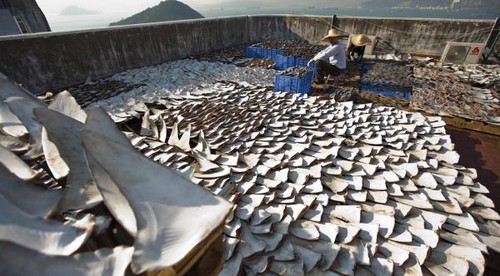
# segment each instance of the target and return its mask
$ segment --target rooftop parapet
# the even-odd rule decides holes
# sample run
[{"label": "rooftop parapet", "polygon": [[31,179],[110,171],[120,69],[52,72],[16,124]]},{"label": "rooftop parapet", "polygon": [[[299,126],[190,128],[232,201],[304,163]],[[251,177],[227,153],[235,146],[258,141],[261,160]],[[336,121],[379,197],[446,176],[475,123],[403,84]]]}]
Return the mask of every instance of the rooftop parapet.
[{"label": "rooftop parapet", "polygon": [[[331,18],[322,16],[267,15],[246,16],[132,25],[71,32],[46,33],[0,37],[0,71],[4,73],[30,90],[40,93],[48,89],[58,89],[84,82],[88,78],[102,78],[125,70],[158,64],[216,50],[243,43],[280,39],[305,39],[318,44],[318,39],[324,35],[331,26]],[[429,55],[441,55],[447,41],[485,42],[494,23],[492,20],[465,20],[402,18],[339,17],[341,29],[348,33],[363,33],[381,37],[395,48],[405,52]]]}]

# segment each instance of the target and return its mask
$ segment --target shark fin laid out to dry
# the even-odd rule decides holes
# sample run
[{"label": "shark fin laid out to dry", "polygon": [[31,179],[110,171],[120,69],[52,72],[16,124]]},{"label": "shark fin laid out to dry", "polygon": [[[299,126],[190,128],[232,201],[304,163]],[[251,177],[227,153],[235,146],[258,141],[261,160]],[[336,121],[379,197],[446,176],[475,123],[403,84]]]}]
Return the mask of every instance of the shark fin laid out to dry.
[{"label": "shark fin laid out to dry", "polygon": [[31,180],[39,176],[40,172],[35,171],[29,166],[20,158],[15,154],[2,146],[0,146],[0,163],[4,165],[8,169],[18,177],[26,181]]},{"label": "shark fin laid out to dry", "polygon": [[57,147],[48,137],[47,131],[44,127],[42,133],[42,145],[45,159],[50,170],[52,174],[56,179],[60,179],[66,177],[69,173],[70,169],[61,157],[59,151]]},{"label": "shark fin laid out to dry", "polygon": [[67,91],[62,91],[56,95],[48,106],[49,109],[59,112],[80,122],[84,123],[87,117],[87,115],[77,102],[73,96]]},{"label": "shark fin laid out to dry", "polygon": [[25,128],[23,124],[15,114],[13,114],[8,105],[1,100],[0,103],[0,127],[5,134],[15,137],[21,137],[28,134],[28,130]]},{"label": "shark fin laid out to dry", "polygon": [[9,201],[18,208],[33,216],[40,217],[44,217],[56,209],[58,203],[61,197],[61,190],[49,190],[23,181],[0,164],[0,194],[4,196]]},{"label": "shark fin laid out to dry", "polygon": [[0,273],[3,275],[49,275],[60,276],[67,275],[78,276],[105,275],[118,276],[125,275],[125,272],[131,260],[133,252],[133,247],[125,247],[121,246],[113,248],[105,248],[92,252],[81,253],[70,256],[50,256],[19,245],[8,242],[0,241]]},{"label": "shark fin laid out to dry", "polygon": [[[135,216],[129,203],[122,193],[120,189],[106,171],[94,159],[91,155],[87,155],[88,162],[92,167],[92,173],[96,184],[100,191],[106,205],[115,218],[124,228],[129,234],[135,237],[137,233],[137,224]],[[134,150],[133,146],[127,138],[116,126],[112,120],[102,108],[95,108],[90,111],[84,126],[83,130],[93,131],[105,136],[110,139],[131,150]]]},{"label": "shark fin laid out to dry", "polygon": [[[81,229],[55,221],[46,220],[42,218],[31,215],[20,209],[8,200],[2,195],[0,195],[0,206],[2,211],[0,214],[0,240],[16,243],[21,245],[46,254],[55,255],[62,255],[67,256],[73,253],[80,248],[83,243],[87,240],[92,230],[92,227]],[[88,218],[84,218],[81,220],[88,220]]]},{"label": "shark fin laid out to dry", "polygon": [[83,124],[73,119],[58,112],[47,109],[35,109],[34,114],[37,120],[41,122],[47,131],[49,138],[58,148],[62,158],[70,169],[65,189],[59,207],[62,211],[88,209],[102,202],[102,197],[93,180],[87,164],[82,143],[79,136],[79,132],[83,126]]},{"label": "shark fin laid out to dry", "polygon": [[130,141],[116,126],[116,125],[106,112],[106,111],[101,108],[95,108],[90,110],[87,116],[85,123],[84,129],[94,131],[106,136],[107,137],[120,144],[123,146],[127,146],[132,149],[134,149]]},{"label": "shark fin laid out to dry", "polygon": [[132,265],[134,272],[139,273],[150,270],[158,270],[175,265],[188,255],[193,253],[208,236],[216,229],[222,225],[230,209],[230,204],[206,191],[187,180],[183,176],[148,159],[139,153],[129,149],[97,133],[90,131],[83,131],[81,135],[88,156],[92,157],[90,165],[92,172],[96,164],[102,167],[109,175],[129,202],[137,220],[137,237],[134,244],[135,250]]},{"label": "shark fin laid out to dry", "polygon": [[[46,161],[49,168],[56,179],[62,178],[68,175],[69,171],[69,167],[68,166],[61,157],[56,145],[50,141],[45,128],[44,127],[42,134],[42,141],[43,149]],[[58,112],[74,119],[79,122],[84,123],[87,116],[80,106],[67,90],[56,95],[48,107],[50,109]]]},{"label": "shark fin laid out to dry", "polygon": [[22,123],[29,133],[30,139],[30,148],[28,152],[23,155],[23,159],[33,160],[39,157],[43,154],[42,145],[42,139],[41,134],[42,130],[42,126],[33,119],[33,109],[38,108],[46,108],[47,106],[41,101],[23,88],[13,82],[4,75],[5,74],[0,73],[0,101],[2,101],[8,106],[10,110]]},{"label": "shark fin laid out to dry", "polygon": [[14,153],[18,155],[20,155],[25,152],[29,150],[29,144],[25,143],[19,138],[6,134],[7,135],[2,134],[0,130],[0,146],[4,147],[8,149]]}]

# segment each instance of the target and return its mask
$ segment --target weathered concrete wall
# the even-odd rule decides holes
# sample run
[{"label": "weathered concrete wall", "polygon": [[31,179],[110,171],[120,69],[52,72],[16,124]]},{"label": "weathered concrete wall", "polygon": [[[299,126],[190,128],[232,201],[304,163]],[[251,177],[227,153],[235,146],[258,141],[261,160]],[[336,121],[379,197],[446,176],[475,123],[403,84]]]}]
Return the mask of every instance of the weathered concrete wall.
[{"label": "weathered concrete wall", "polygon": [[341,19],[340,27],[350,33],[363,33],[378,36],[389,42],[395,48],[405,52],[434,55],[441,55],[448,41],[469,42],[476,42],[485,43],[495,21],[482,20],[484,21],[463,20],[429,19],[370,19],[346,17]]},{"label": "weathered concrete wall", "polygon": [[286,24],[288,29],[302,38],[307,40],[313,43],[320,43],[320,39],[326,35],[331,27],[332,21],[332,17],[316,16],[318,17],[300,16],[287,16],[286,19]]},{"label": "weathered concrete wall", "polygon": [[49,33],[4,37],[0,37],[0,52],[6,54],[0,56],[0,71],[26,87],[36,94],[48,89],[58,89],[83,82],[89,77],[93,79],[105,77],[125,70],[147,66],[209,52],[233,45],[283,37],[298,39],[297,35],[292,34],[286,27],[285,18],[276,16],[253,17],[238,17],[203,20],[190,20],[165,23],[157,23],[97,29],[89,31],[58,33]]},{"label": "weathered concrete wall", "polygon": [[[246,16],[240,17],[194,20],[115,27],[76,32],[58,33],[46,33],[5,37],[0,37],[0,70],[36,94],[48,89],[58,89],[84,82],[89,76],[93,79],[105,77],[129,69],[138,68],[209,52],[236,44],[278,39],[294,39],[303,38],[317,43],[331,26],[331,17],[285,16]],[[340,28],[350,33],[363,33],[379,36],[389,41],[393,41],[393,45],[403,51],[433,54],[440,54],[445,46],[444,42],[449,40],[482,42],[486,41],[488,34],[485,30],[493,25],[493,21],[414,20],[361,18],[340,17]]]},{"label": "weathered concrete wall", "polygon": [[[494,20],[464,20],[430,19],[370,18],[348,17],[339,17],[340,24],[339,28],[347,33],[352,34],[363,33],[369,35],[377,36],[388,42],[395,48],[403,52],[412,53],[434,55],[441,55],[448,41],[469,42],[474,42],[485,43],[494,24]],[[320,38],[327,32],[331,25],[332,17],[313,17],[291,16],[287,18],[287,26],[291,31],[312,42],[318,43]]]},{"label": "weathered concrete wall", "polygon": [[237,18],[212,20],[208,21],[200,20],[172,23],[129,26],[82,32],[50,33],[6,37],[0,38],[0,70],[17,82],[21,83],[27,88],[36,93],[46,89],[57,89],[84,82],[89,76],[93,79],[105,77],[124,70],[162,63],[166,61],[178,59],[222,48],[248,40],[247,17]]}]

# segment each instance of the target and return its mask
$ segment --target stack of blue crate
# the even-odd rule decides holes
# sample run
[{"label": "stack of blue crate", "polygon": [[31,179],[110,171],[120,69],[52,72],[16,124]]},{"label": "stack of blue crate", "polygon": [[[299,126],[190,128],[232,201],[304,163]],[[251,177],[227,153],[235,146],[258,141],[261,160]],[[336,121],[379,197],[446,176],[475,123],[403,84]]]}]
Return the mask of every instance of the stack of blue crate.
[{"label": "stack of blue crate", "polygon": [[[291,67],[301,66],[306,67],[309,60],[304,58],[289,56],[284,56],[282,49],[271,49],[252,46],[248,46],[246,49],[246,56],[249,58],[253,58],[270,59],[275,61],[275,69],[280,70],[284,70]],[[314,72],[315,70],[316,64],[313,64],[312,68]]]},{"label": "stack of blue crate", "polygon": [[315,75],[316,64],[314,63],[311,68],[304,69],[307,67],[308,59],[290,56],[284,56],[282,49],[271,49],[252,46],[248,46],[246,49],[246,56],[249,58],[271,59],[275,61],[275,69],[280,70],[285,70],[290,68],[301,67],[308,72],[299,76],[289,75],[285,72],[280,73],[275,76],[275,87],[274,91],[281,92],[288,92],[304,94],[310,93],[312,81]]},{"label": "stack of blue crate", "polygon": [[311,89],[311,85],[313,77],[313,72],[309,68],[299,67],[292,67],[288,70],[293,71],[297,68],[302,68],[297,70],[303,71],[299,74],[290,74],[286,71],[279,74],[275,75],[274,87],[274,91],[279,92],[288,92],[304,94],[308,94]]},{"label": "stack of blue crate", "polygon": [[[307,67],[307,62],[308,64],[309,60],[304,58],[290,56],[286,56],[279,54],[275,56],[275,68],[278,70],[285,70],[291,67],[301,66],[303,67]],[[313,77],[315,76],[316,64],[317,63],[313,63],[312,66],[313,73]]]},{"label": "stack of blue crate", "polygon": [[275,60],[276,56],[282,53],[282,49],[272,49],[257,47],[253,46],[249,46],[247,47],[246,48],[246,56],[249,58],[255,58],[268,59]]}]

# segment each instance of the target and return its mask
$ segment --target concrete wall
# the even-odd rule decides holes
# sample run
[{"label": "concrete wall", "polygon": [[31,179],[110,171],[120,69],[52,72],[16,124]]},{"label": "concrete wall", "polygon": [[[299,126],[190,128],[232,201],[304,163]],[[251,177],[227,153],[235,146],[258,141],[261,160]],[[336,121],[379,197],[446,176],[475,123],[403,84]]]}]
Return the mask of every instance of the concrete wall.
[{"label": "concrete wall", "polygon": [[[232,45],[277,39],[294,39],[303,38],[317,43],[330,27],[331,17],[285,16],[251,16],[181,21],[124,26],[76,32],[38,34],[0,37],[0,71],[36,94],[49,90],[59,89],[84,82],[89,76],[93,79],[105,77],[125,70],[158,64],[167,61],[185,58],[194,55],[206,53]],[[400,47],[402,51],[432,54],[440,54],[445,46],[442,42],[458,37],[464,41],[486,41],[488,33],[483,31],[493,25],[493,21],[414,20],[392,19],[359,18],[341,17],[340,28],[352,33],[363,33],[377,35],[393,42],[394,47]]]},{"label": "concrete wall", "polygon": [[[436,19],[369,18],[351,17],[339,17],[340,24],[339,29],[344,31],[349,34],[356,34],[363,33],[369,35],[377,36],[388,42],[395,48],[403,52],[419,54],[436,55],[441,55],[448,41],[469,42],[476,42],[485,43],[494,24],[494,20],[458,20]],[[319,43],[319,39],[326,34],[331,25],[332,17],[301,17],[291,16],[286,18],[287,26],[291,31],[308,40],[314,43]]]},{"label": "concrete wall", "polygon": [[495,21],[452,20],[440,19],[441,20],[423,19],[372,19],[354,18],[350,17],[348,18],[341,18],[341,28],[350,33],[363,33],[378,36],[389,42],[392,46],[405,52],[412,53],[435,55],[441,55],[448,41],[469,42],[474,42],[485,43]]},{"label": "concrete wall", "polygon": [[138,25],[131,27],[117,27],[92,31],[60,33],[48,33],[6,37],[0,38],[0,52],[6,53],[0,56],[0,71],[26,87],[35,93],[48,89],[57,89],[84,82],[89,76],[93,79],[105,77],[124,70],[157,64],[166,61],[178,59],[239,43],[246,32],[248,37],[247,18],[232,18],[232,19],[204,21],[197,20],[175,23],[160,24]]}]

